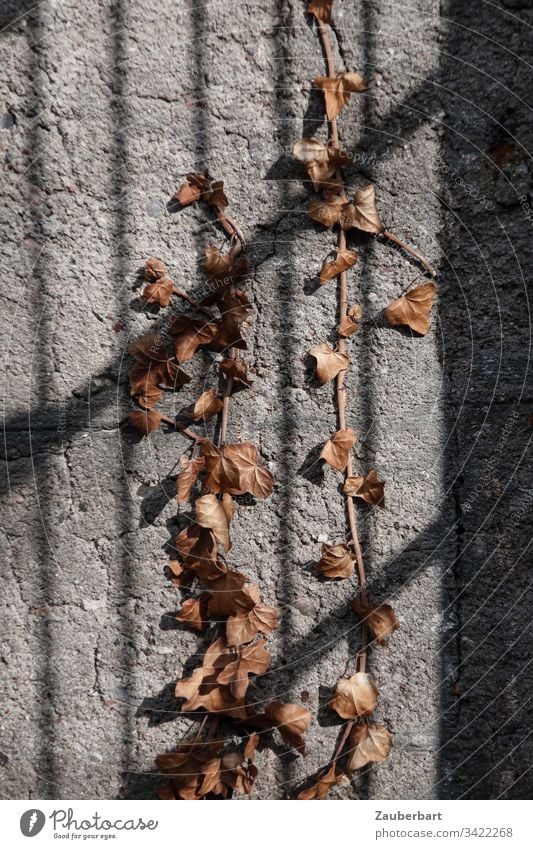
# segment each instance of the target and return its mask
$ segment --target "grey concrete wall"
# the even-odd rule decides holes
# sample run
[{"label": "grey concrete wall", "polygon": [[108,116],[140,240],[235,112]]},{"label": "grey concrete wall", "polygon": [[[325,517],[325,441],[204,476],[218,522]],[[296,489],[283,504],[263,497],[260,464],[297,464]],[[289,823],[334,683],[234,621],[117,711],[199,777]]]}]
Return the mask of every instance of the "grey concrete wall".
[{"label": "grey concrete wall", "polygon": [[[128,342],[164,324],[166,317],[144,310],[136,286],[138,269],[151,253],[167,262],[178,285],[192,292],[204,282],[200,266],[203,247],[221,239],[202,208],[176,212],[166,204],[187,171],[206,168],[225,181],[233,212],[243,225],[255,271],[249,285],[257,316],[247,360],[259,373],[252,392],[234,397],[229,436],[256,441],[266,459],[275,462],[279,481],[271,500],[239,508],[234,523],[232,561],[258,580],[267,601],[283,608],[282,626],[268,641],[275,661],[258,692],[307,701],[314,714],[305,761],[278,745],[261,755],[260,797],[282,798],[331,757],[340,727],[325,704],[336,679],[350,668],[358,643],[358,626],[346,607],[356,582],[320,583],[314,573],[320,533],[341,538],[345,527],[337,477],[328,471],[320,482],[314,449],[336,426],[331,388],[315,386],[305,352],[331,333],[336,303],[333,285],[314,290],[313,279],[333,241],[306,217],[307,191],[290,149],[301,135],[326,136],[320,102],[309,81],[324,70],[318,41],[297,0],[199,4],[161,0],[6,2],[0,12],[0,90],[2,177],[1,242],[5,501],[2,512],[3,583],[1,624],[2,698],[0,793],[5,798],[152,798],[160,783],[152,757],[179,740],[191,723],[177,713],[172,686],[203,645],[196,635],[171,626],[180,595],[164,577],[168,546],[178,527],[173,482],[166,477],[187,442],[177,434],[157,432],[142,441],[126,427]],[[394,604],[402,623],[388,650],[373,651],[369,662],[381,686],[379,714],[395,734],[392,757],[337,791],[340,798],[516,798],[532,793],[529,531],[532,480],[527,474],[530,325],[527,295],[532,222],[521,199],[531,191],[531,10],[530,4],[417,0],[408,3],[335,1],[340,66],[361,70],[370,83],[366,95],[354,98],[339,122],[344,146],[354,153],[351,185],[375,182],[383,219],[439,266],[439,299],[431,331],[423,340],[386,327],[380,312],[416,272],[403,255],[370,240],[359,239],[360,261],[350,276],[350,299],[362,303],[366,321],[350,342],[349,422],[360,433],[355,453],[360,468],[376,467],[387,480],[387,510],[358,512],[372,593]],[[208,354],[193,368],[194,382],[168,406],[180,410],[216,377]]]}]

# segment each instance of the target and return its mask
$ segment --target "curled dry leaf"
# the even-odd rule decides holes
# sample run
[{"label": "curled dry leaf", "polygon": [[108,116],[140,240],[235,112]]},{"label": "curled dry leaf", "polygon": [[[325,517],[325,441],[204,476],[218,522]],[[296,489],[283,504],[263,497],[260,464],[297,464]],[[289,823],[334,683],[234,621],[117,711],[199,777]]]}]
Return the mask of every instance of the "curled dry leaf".
[{"label": "curled dry leaf", "polygon": [[320,459],[322,459],[339,472],[343,472],[347,466],[350,452],[357,439],[357,436],[351,427],[346,429],[338,430],[325,444],[320,454]]},{"label": "curled dry leaf", "polygon": [[196,421],[200,420],[207,421],[214,415],[218,414],[222,410],[223,404],[223,399],[219,397],[214,389],[210,388],[202,393],[196,401],[191,416]]},{"label": "curled dry leaf", "polygon": [[220,323],[214,320],[210,321],[201,316],[196,316],[185,314],[178,314],[172,318],[167,331],[174,343],[176,359],[180,362],[185,362],[192,358],[199,347],[213,342],[219,331]]},{"label": "curled dry leaf", "polygon": [[251,442],[246,442],[233,444],[227,443],[220,449],[208,440],[200,445],[200,450],[205,459],[207,474],[205,487],[215,493],[227,492],[233,495],[243,494],[247,492],[258,498],[265,498],[271,493],[274,482],[273,476],[268,469],[258,464],[258,454],[257,449]]},{"label": "curled dry leaf", "polygon": [[309,355],[316,359],[316,369],[317,377],[321,384],[328,382],[334,379],[339,372],[347,369],[350,361],[348,354],[339,352],[331,349],[327,343],[323,343],[320,345],[316,346],[309,351]]},{"label": "curled dry leaf", "polygon": [[271,658],[265,647],[265,640],[261,640],[241,648],[232,649],[232,659],[218,676],[218,683],[228,686],[235,699],[244,699],[249,683],[248,676],[252,674],[263,674],[270,666]]},{"label": "curled dry leaf", "polygon": [[148,304],[157,304],[165,308],[170,302],[173,291],[173,282],[168,276],[163,276],[154,282],[147,285],[144,289],[142,295],[143,299],[147,301]]},{"label": "curled dry leaf", "polygon": [[152,256],[147,259],[145,263],[145,279],[148,281],[156,281],[161,278],[163,278],[167,275],[168,269],[166,265],[160,260]]},{"label": "curled dry leaf", "polygon": [[[228,618],[226,626],[226,639],[229,646],[247,643],[253,640],[259,632],[268,634],[277,627],[279,615],[277,610],[262,603],[260,597],[259,589],[253,586],[241,591],[242,600],[239,600],[235,606],[237,611]],[[242,610],[247,601],[249,606]]]},{"label": "curled dry leaf", "polygon": [[209,574],[213,573],[213,577],[219,577],[216,567],[217,557],[217,548],[216,539],[211,529],[203,528],[196,523],[188,526],[179,533],[175,540],[175,546],[182,564],[189,569],[196,572],[203,569]]},{"label": "curled dry leaf", "polygon": [[371,762],[382,762],[389,756],[392,746],[392,734],[383,726],[372,723],[362,723],[354,726],[350,733],[348,740],[349,752],[347,763],[347,770],[351,773]]},{"label": "curled dry leaf", "polygon": [[286,743],[300,753],[305,755],[305,742],[303,736],[308,726],[311,719],[311,715],[310,711],[299,705],[288,703],[284,703],[279,700],[274,700],[265,706],[265,715],[270,721],[273,727],[277,729]]},{"label": "curled dry leaf", "polygon": [[358,259],[358,254],[352,250],[338,250],[336,259],[331,262],[326,260],[323,264],[320,274],[320,283],[323,284],[334,278],[354,265]]},{"label": "curled dry leaf", "polygon": [[340,195],[334,194],[326,198],[314,198],[309,202],[308,211],[310,217],[314,220],[326,227],[330,228],[339,222],[345,202],[345,199]]},{"label": "curled dry leaf", "polygon": [[243,336],[250,322],[252,307],[247,295],[244,291],[237,290],[225,292],[219,303],[221,317],[218,332],[214,340],[213,345],[223,349],[232,347],[246,349],[246,342]]},{"label": "curled dry leaf", "polygon": [[168,562],[168,567],[170,574],[170,579],[174,586],[181,588],[188,588],[195,578],[195,574],[178,561],[176,559]]},{"label": "curled dry leaf", "polygon": [[333,0],[311,0],[307,7],[307,13],[314,15],[319,20],[327,24],[331,24],[331,20]]},{"label": "curled dry leaf", "polygon": [[374,638],[381,645],[386,645],[388,639],[392,633],[400,627],[395,611],[389,604],[385,604],[374,606],[366,604],[357,598],[351,602],[351,608],[363,618]]},{"label": "curled dry leaf", "polygon": [[293,147],[293,153],[296,159],[304,164],[315,190],[323,189],[338,194],[342,191],[342,183],[336,178],[335,173],[340,166],[351,161],[348,155],[329,145],[320,142],[314,139],[304,138],[297,141]]},{"label": "curled dry leaf", "polygon": [[341,320],[339,327],[339,335],[342,337],[348,337],[359,330],[359,324],[362,314],[362,310],[360,305],[356,304],[349,307],[345,315]]},{"label": "curled dry leaf", "polygon": [[340,220],[341,226],[344,230],[355,228],[368,233],[377,234],[384,232],[384,227],[381,221],[375,205],[375,190],[373,185],[367,185],[356,192],[352,202],[346,204],[343,208]]},{"label": "curled dry leaf", "polygon": [[340,73],[335,77],[326,77],[320,76],[314,79],[314,84],[323,91],[327,116],[329,121],[333,121],[348,103],[352,93],[366,91],[367,86],[363,78],[358,72]]},{"label": "curled dry leaf", "polygon": [[177,496],[178,502],[182,503],[188,501],[193,487],[198,478],[200,473],[204,467],[205,463],[204,457],[197,457],[191,459],[181,470],[177,477]]},{"label": "curled dry leaf", "polygon": [[229,528],[234,511],[233,499],[226,493],[219,500],[215,494],[206,494],[196,499],[195,504],[195,511],[196,521],[201,527],[211,529],[217,539],[223,546],[226,552],[230,550],[231,544],[229,533]]},{"label": "curled dry leaf", "polygon": [[159,334],[148,334],[130,345],[128,351],[135,361],[134,365],[130,370],[130,394],[135,395],[141,395],[146,398],[150,397],[150,393],[159,383],[175,390],[187,383],[192,379],[171,358],[168,350]]},{"label": "curled dry leaf", "polygon": [[238,358],[223,358],[219,364],[219,369],[226,377],[231,378],[247,387],[250,387],[254,377],[248,373],[246,365],[242,359]]},{"label": "curled dry leaf", "polygon": [[385,316],[390,326],[407,326],[420,335],[426,335],[430,326],[430,311],[436,295],[436,285],[432,282],[428,282],[408,291],[407,293],[391,303],[385,310]]},{"label": "curled dry leaf", "polygon": [[352,551],[348,545],[342,543],[333,546],[326,544],[322,544],[322,556],[317,565],[317,572],[327,578],[342,578],[351,577],[354,572],[354,556]]},{"label": "curled dry leaf", "polygon": [[370,715],[377,704],[378,690],[372,675],[362,672],[358,672],[350,677],[341,679],[337,682],[335,694],[331,702],[331,706],[342,719],[354,719],[358,717]]},{"label": "curled dry leaf", "polygon": [[218,248],[210,246],[205,249],[204,271],[214,280],[225,280],[230,281],[242,276],[248,272],[249,268],[248,261],[244,255],[240,254],[236,254],[231,251],[223,255]]},{"label": "curled dry leaf", "polygon": [[206,174],[187,174],[187,183],[183,184],[175,195],[175,199],[183,206],[202,200],[209,204],[218,206],[223,208],[227,206],[228,202],[223,190],[223,181],[214,181]]},{"label": "curled dry leaf", "polygon": [[372,505],[383,507],[385,506],[384,493],[384,488],[385,482],[378,479],[377,472],[372,469],[364,476],[352,476],[347,478],[342,491],[347,495],[359,498]]},{"label": "curled dry leaf", "polygon": [[345,776],[338,767],[335,761],[328,771],[318,778],[315,784],[303,791],[298,796],[298,800],[322,800],[326,799],[330,789],[334,786],[345,780]]},{"label": "curled dry leaf", "polygon": [[237,571],[229,570],[224,574],[209,582],[208,614],[210,618],[218,620],[224,617],[232,615],[237,611],[247,611],[253,602],[243,589],[243,587],[247,580],[245,575]]},{"label": "curled dry leaf", "polygon": [[131,412],[129,417],[131,425],[139,432],[144,435],[146,435],[160,427],[161,421],[161,416],[157,411],[151,410],[135,410]]},{"label": "curled dry leaf", "polygon": [[190,625],[194,629],[199,631],[204,630],[208,622],[207,609],[208,593],[202,593],[200,597],[184,601],[180,610],[176,615],[176,621]]},{"label": "curled dry leaf", "polygon": [[155,760],[157,767],[165,774],[169,776],[169,783],[159,791],[160,798],[165,799],[199,800],[215,790],[220,784],[221,761],[220,754],[223,745],[217,740],[205,743],[194,742],[181,744],[175,752],[168,752],[158,755]]}]

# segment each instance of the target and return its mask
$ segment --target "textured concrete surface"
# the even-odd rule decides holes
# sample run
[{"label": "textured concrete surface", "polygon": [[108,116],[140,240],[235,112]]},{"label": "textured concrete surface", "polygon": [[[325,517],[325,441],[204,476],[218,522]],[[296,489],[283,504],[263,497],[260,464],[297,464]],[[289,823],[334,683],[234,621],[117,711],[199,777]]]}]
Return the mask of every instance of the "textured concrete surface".
[{"label": "textured concrete surface", "polygon": [[[254,440],[277,469],[279,484],[270,500],[237,510],[232,561],[259,580],[266,599],[283,607],[282,627],[269,640],[274,666],[259,684],[260,692],[307,700],[314,714],[305,761],[278,745],[262,754],[258,796],[282,798],[332,756],[340,726],[324,705],[334,681],[349,668],[358,645],[357,626],[347,609],[355,582],[319,583],[313,571],[319,535],[342,536],[343,515],[337,477],[328,471],[320,483],[314,461],[316,447],[336,425],[331,390],[317,387],[304,352],[331,334],[335,305],[334,287],[314,288],[313,281],[332,239],[307,219],[303,174],[289,151],[301,135],[326,136],[320,105],[309,81],[324,69],[318,41],[297,0],[199,4],[182,0],[4,1],[0,9],[0,95],[2,322],[5,497],[0,526],[3,553],[1,630],[2,696],[0,791],[3,798],[152,798],[160,783],[152,757],[180,739],[190,722],[177,714],[172,685],[203,645],[196,635],[171,626],[180,595],[163,576],[168,544],[177,529],[173,482],[165,479],[187,442],[178,435],[159,432],[142,441],[126,427],[128,342],[166,320],[142,308],[136,287],[138,268],[151,253],[167,261],[178,284],[192,292],[204,283],[199,264],[204,246],[221,238],[202,208],[173,212],[166,204],[186,172],[204,167],[225,180],[233,212],[243,226],[256,272],[248,284],[257,312],[248,358],[259,374],[252,393],[239,392],[232,407],[230,437]],[[350,277],[350,294],[366,311],[362,331],[350,341],[349,421],[360,433],[355,455],[361,468],[376,467],[387,480],[387,510],[358,512],[373,595],[393,602],[403,625],[387,650],[373,651],[370,663],[381,686],[379,714],[395,734],[393,756],[336,793],[341,798],[521,798],[533,791],[530,545],[531,479],[527,473],[531,402],[528,288],[531,278],[531,79],[533,10],[528,2],[337,0],[338,64],[365,72],[370,88],[344,111],[339,125],[345,147],[354,154],[351,185],[375,182],[383,219],[439,266],[439,301],[429,336],[419,340],[385,326],[380,311],[417,272],[404,256],[371,240],[360,239],[361,259]],[[178,410],[215,379],[211,356],[197,364],[193,383],[174,401]]]}]

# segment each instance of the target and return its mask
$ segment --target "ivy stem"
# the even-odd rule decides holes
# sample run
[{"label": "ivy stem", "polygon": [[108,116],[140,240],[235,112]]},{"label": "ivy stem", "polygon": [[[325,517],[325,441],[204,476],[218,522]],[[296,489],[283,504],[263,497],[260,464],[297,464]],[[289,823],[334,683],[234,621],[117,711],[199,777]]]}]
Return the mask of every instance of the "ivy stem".
[{"label": "ivy stem", "polygon": [[385,229],[382,233],[378,234],[380,236],[384,239],[387,239],[409,254],[418,262],[422,265],[429,275],[433,277],[437,277],[437,272],[430,263],[421,256],[416,250],[389,231]]},{"label": "ivy stem", "polygon": [[[345,494],[346,510],[352,545],[355,555],[357,566],[360,598],[363,603],[367,603],[366,577],[362,553],[358,535],[356,515],[352,496]],[[339,429],[346,430],[346,391],[345,384],[346,370],[342,370],[336,377],[336,393]],[[329,77],[336,77],[335,63],[329,35],[329,30],[321,20],[317,18],[318,30],[326,61],[327,73]],[[346,317],[348,307],[347,284],[347,272],[343,271],[338,277],[339,282],[338,291],[339,315],[339,324]],[[361,634],[361,648],[357,657],[357,665],[358,671],[365,671],[366,663],[368,639],[368,628],[363,622]],[[334,148],[339,148],[339,138],[337,120],[329,121],[329,138]],[[346,250],[346,236],[344,231],[339,227],[337,247],[339,251]],[[349,456],[345,472],[345,480],[353,475],[352,458]],[[346,353],[346,343],[344,338],[340,336],[337,347],[340,353]],[[338,180],[342,182],[342,172],[338,168],[337,175]],[[345,744],[343,739],[341,748]]]}]

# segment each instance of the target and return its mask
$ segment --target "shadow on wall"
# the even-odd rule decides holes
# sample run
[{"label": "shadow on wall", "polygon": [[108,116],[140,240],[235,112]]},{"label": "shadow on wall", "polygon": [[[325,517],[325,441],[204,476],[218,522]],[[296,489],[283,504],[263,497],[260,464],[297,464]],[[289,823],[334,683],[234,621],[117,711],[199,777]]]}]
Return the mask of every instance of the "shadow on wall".
[{"label": "shadow on wall", "polygon": [[[528,535],[520,512],[532,489],[523,467],[523,452],[529,441],[526,404],[532,401],[528,373],[529,313],[523,274],[532,228],[519,200],[528,192],[531,135],[527,79],[521,60],[499,45],[510,44],[521,26],[516,17],[492,4],[469,5],[454,0],[443,5],[445,34],[438,71],[379,123],[365,115],[366,130],[358,147],[372,150],[378,162],[391,148],[379,140],[396,135],[404,141],[425,122],[440,121],[442,139],[438,194],[442,205],[440,299],[442,366],[446,379],[445,487],[449,496],[438,519],[373,579],[375,595],[391,597],[425,565],[427,556],[449,533],[455,537],[456,557],[442,577],[442,611],[456,619],[455,634],[443,637],[441,649],[441,720],[438,783],[427,796],[443,798],[526,798],[532,793],[532,681],[530,620],[531,594],[526,566]],[[128,219],[124,204],[127,117],[122,96],[125,74],[123,31],[127,24],[123,2],[116,0],[113,11],[114,61],[116,244],[116,277],[123,283],[129,270]],[[5,422],[9,450],[28,440],[41,448],[35,455],[36,491],[47,492],[48,465],[43,448],[62,442],[50,425],[56,408],[45,387],[50,328],[45,316],[40,328],[41,361],[33,364],[41,393],[30,419],[24,414]],[[41,706],[40,798],[53,798],[57,777],[54,732],[54,639],[49,625],[43,624],[40,636],[43,657],[39,677],[44,695]],[[53,594],[53,497],[37,501],[32,529],[35,559],[40,563],[39,592],[44,601]],[[300,670],[334,646],[334,629],[343,625],[335,618],[319,623],[304,647],[285,634],[285,662]],[[133,714],[124,713],[123,798],[152,797],[153,779],[130,775]],[[29,138],[34,165],[27,179],[32,185],[45,179],[46,148],[37,127]],[[364,2],[368,65],[375,63],[379,24],[375,5]],[[285,274],[277,282],[285,307],[281,341],[289,347],[294,336],[290,292]],[[35,61],[33,100],[35,115],[44,106],[48,94],[40,89],[39,56],[45,45],[32,53]],[[21,2],[1,5],[0,24],[3,28],[35,5]],[[290,546],[291,489],[288,478],[281,482],[287,499],[280,549]],[[124,597],[131,592],[134,573],[128,551],[121,569]],[[45,292],[50,258],[44,251],[33,272]],[[283,93],[278,94],[280,147],[288,148]],[[280,27],[277,47],[287,65],[275,83],[279,87],[292,58]],[[71,433],[88,426],[82,407],[74,401]],[[133,685],[133,658],[125,650],[116,663],[127,670],[127,687]],[[290,357],[285,347],[279,355],[280,398],[289,377],[283,370]],[[297,424],[288,412],[283,426],[288,446]],[[129,522],[129,492],[124,480],[122,524]],[[362,796],[371,795],[371,771],[357,787]],[[283,243],[289,267],[296,228]],[[201,26],[196,26],[195,56],[201,57]],[[291,781],[290,762],[282,760],[282,780]],[[92,400],[97,408],[112,402],[107,393]],[[32,25],[38,38],[38,11],[32,11]],[[290,594],[290,576],[283,573],[283,589]],[[121,622],[122,633],[129,634],[132,622]],[[120,442],[124,452],[132,443],[129,437]],[[294,459],[288,456],[283,466],[290,471]],[[314,121],[312,102],[305,120]],[[367,363],[366,385],[374,378]],[[494,68],[501,69],[500,79],[493,79]],[[280,19],[288,17],[281,2]]]}]

